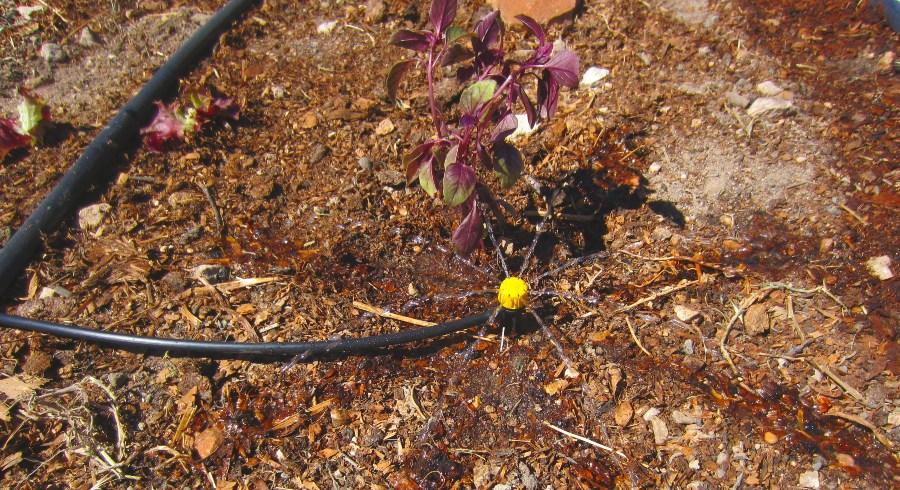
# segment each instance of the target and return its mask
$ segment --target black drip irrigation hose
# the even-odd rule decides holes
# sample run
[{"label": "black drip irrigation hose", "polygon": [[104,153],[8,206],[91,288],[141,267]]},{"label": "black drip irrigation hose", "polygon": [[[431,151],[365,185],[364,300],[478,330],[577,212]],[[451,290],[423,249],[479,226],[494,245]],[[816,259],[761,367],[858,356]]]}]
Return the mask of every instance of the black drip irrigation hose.
[{"label": "black drip irrigation hose", "polygon": [[479,314],[428,327],[409,329],[393,333],[360,338],[305,342],[272,342],[252,343],[221,341],[199,341],[141,336],[103,331],[78,326],[61,324],[8,315],[0,314],[0,325],[21,330],[32,331],[93,343],[122,350],[147,353],[167,353],[174,356],[222,358],[277,357],[299,356],[303,359],[331,355],[367,353],[392,346],[424,340],[464,330],[486,322],[493,315],[491,310]]},{"label": "black drip irrigation hose", "polygon": [[[136,141],[140,130],[150,119],[156,101],[176,92],[179,80],[201,62],[212,49],[219,37],[241,15],[259,0],[231,0],[190,37],[119,112],[87,147],[83,153],[0,251],[0,297],[4,294],[28,263],[33,254],[40,248],[42,235],[52,232],[76,207],[86,190],[97,184],[96,180],[113,161]],[[492,314],[488,312],[428,327],[362,338],[312,342],[266,343],[249,343],[222,341],[198,341],[130,335],[0,314],[0,326],[43,333],[97,344],[118,349],[150,353],[168,353],[172,355],[221,358],[226,357],[273,357],[300,356],[304,358],[325,355],[362,353],[449,334],[486,322]]]}]

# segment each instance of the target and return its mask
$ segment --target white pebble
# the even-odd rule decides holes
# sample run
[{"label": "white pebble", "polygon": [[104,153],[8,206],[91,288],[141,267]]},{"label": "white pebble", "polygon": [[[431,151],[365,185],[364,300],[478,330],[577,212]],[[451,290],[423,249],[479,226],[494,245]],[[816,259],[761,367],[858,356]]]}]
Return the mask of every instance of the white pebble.
[{"label": "white pebble", "polygon": [[327,21],[320,23],[317,27],[317,32],[320,34],[328,34],[332,32],[337,25],[338,21]]},{"label": "white pebble", "polygon": [[580,82],[580,87],[593,87],[600,81],[607,77],[611,73],[608,69],[595,66],[592,66],[585,71]]}]

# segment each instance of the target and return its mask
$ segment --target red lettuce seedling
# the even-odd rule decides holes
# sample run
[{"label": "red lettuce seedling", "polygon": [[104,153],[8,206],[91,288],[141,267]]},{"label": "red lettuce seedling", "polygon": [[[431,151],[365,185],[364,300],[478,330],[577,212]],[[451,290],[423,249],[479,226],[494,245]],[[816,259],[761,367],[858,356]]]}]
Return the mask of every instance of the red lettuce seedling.
[{"label": "red lettuce seedling", "polygon": [[23,87],[19,87],[19,92],[23,99],[18,108],[19,115],[18,120],[11,118],[0,118],[0,161],[2,161],[9,152],[16,149],[28,147],[34,145],[40,137],[45,126],[50,120],[50,112],[48,107],[42,99]]},{"label": "red lettuce seedling", "polygon": [[[460,209],[463,219],[452,235],[453,244],[460,253],[468,254],[479,244],[482,237],[482,218],[480,204],[485,203],[496,209],[494,195],[486,185],[478,179],[478,167],[494,174],[502,188],[508,188],[517,181],[523,170],[523,158],[519,151],[504,139],[518,127],[513,112],[520,104],[532,128],[540,121],[552,117],[556,111],[560,87],[577,87],[580,61],[575,53],[565,49],[555,52],[542,27],[534,19],[524,16],[516,17],[536,39],[538,45],[522,60],[507,59],[503,46],[505,29],[497,11],[487,14],[475,26],[472,34],[453,24],[457,7],[457,0],[433,0],[430,13],[431,29],[422,31],[400,30],[391,37],[391,44],[416,52],[414,58],[399,62],[392,67],[386,79],[386,90],[389,98],[394,99],[401,81],[414,66],[423,66],[428,86],[428,98],[435,135],[412,149],[403,158],[408,184],[416,181],[429,196],[440,195],[447,206]],[[439,69],[457,65],[456,78],[466,85],[460,94],[453,120],[439,108],[435,93],[435,79]],[[530,79],[535,83],[534,100],[526,93],[525,85]]]},{"label": "red lettuce seedling", "polygon": [[167,105],[157,100],[157,114],[147,127],[143,128],[141,132],[145,144],[151,152],[161,152],[171,142],[179,142],[187,139],[197,132],[207,123],[219,118],[237,120],[239,116],[239,109],[233,99],[224,97],[202,96],[192,93],[189,97],[189,106],[181,107],[177,102]]}]

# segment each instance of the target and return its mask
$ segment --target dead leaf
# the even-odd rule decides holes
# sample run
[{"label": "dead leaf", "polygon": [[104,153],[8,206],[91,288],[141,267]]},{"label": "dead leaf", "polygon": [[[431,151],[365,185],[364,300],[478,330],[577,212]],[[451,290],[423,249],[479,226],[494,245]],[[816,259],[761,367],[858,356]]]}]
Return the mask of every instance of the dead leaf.
[{"label": "dead leaf", "polygon": [[564,390],[569,385],[569,381],[564,379],[557,379],[544,385],[544,391],[549,395],[554,395]]},{"label": "dead leaf", "polygon": [[609,368],[608,372],[609,378],[610,387],[610,391],[614,397],[615,397],[619,390],[619,386],[623,379],[622,370],[616,366]]},{"label": "dead leaf", "polygon": [[764,304],[754,304],[748,308],[744,316],[744,325],[748,334],[755,335],[762,335],[768,332],[770,328],[770,322],[767,310],[767,306]]},{"label": "dead leaf", "polygon": [[198,391],[198,387],[194,386],[187,391],[176,403],[178,410],[178,414],[181,414],[193,407],[195,405],[196,397]]},{"label": "dead leaf", "polygon": [[621,427],[625,427],[630,423],[632,419],[634,414],[634,410],[632,405],[628,400],[620,402],[615,410],[614,415],[614,419],[617,425]]},{"label": "dead leaf", "polygon": [[11,419],[9,412],[9,406],[4,403],[0,403],[0,421],[9,422]]},{"label": "dead leaf", "polygon": [[222,431],[214,426],[208,428],[195,436],[194,447],[200,457],[203,461],[216,451],[224,440],[224,435]]},{"label": "dead leaf", "polygon": [[326,448],[319,451],[318,454],[322,457],[326,459],[330,458],[334,456],[339,453],[339,451],[335,449],[331,448]]},{"label": "dead leaf", "polygon": [[46,383],[45,379],[39,377],[27,375],[17,375],[0,380],[0,392],[10,400],[17,401],[26,399],[33,395],[36,390]]}]

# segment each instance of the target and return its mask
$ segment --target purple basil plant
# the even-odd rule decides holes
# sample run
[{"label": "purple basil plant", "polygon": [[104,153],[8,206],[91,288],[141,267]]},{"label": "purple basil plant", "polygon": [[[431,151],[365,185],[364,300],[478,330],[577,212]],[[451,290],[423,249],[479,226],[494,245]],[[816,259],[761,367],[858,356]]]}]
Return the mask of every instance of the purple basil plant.
[{"label": "purple basil plant", "polygon": [[[507,59],[504,49],[504,26],[497,11],[487,14],[476,25],[472,34],[453,24],[457,8],[457,0],[433,0],[430,13],[431,30],[420,31],[400,30],[391,37],[391,44],[416,52],[416,57],[396,63],[389,72],[386,82],[388,97],[394,99],[400,83],[413,66],[423,66],[427,80],[429,105],[435,133],[433,137],[412,149],[403,159],[408,183],[416,181],[429,196],[440,195],[446,205],[461,210],[462,220],[451,236],[457,252],[468,254],[481,242],[483,231],[482,203],[497,211],[494,193],[477,177],[479,165],[486,172],[494,174],[502,188],[508,188],[517,181],[523,170],[523,158],[519,151],[504,139],[517,129],[516,107],[521,105],[531,127],[555,114],[561,85],[573,88],[578,85],[579,59],[570,49],[555,52],[543,29],[535,20],[525,16],[516,17],[537,40],[537,45],[524,60]],[[456,77],[464,85],[453,119],[439,107],[435,94],[436,73],[447,66],[456,66]],[[536,83],[533,100],[526,92],[526,83]]]}]

